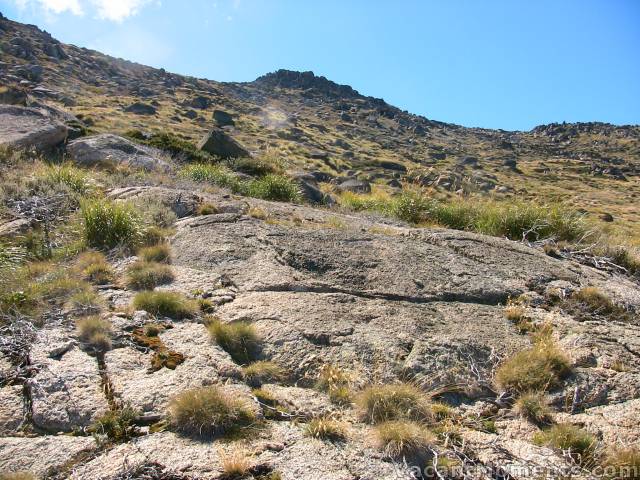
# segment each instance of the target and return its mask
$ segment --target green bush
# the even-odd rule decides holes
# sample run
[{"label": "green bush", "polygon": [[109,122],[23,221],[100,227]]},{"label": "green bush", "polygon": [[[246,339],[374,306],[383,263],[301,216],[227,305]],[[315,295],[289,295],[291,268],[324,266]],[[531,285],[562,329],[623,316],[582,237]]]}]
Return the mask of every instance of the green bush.
[{"label": "green bush", "polygon": [[111,410],[97,418],[95,422],[88,429],[93,435],[106,437],[112,442],[119,443],[126,442],[132,438],[137,434],[138,430],[135,423],[139,417],[139,412],[130,406],[125,406],[115,410]]},{"label": "green bush", "polygon": [[262,157],[258,158],[247,157],[235,159],[229,162],[229,166],[235,171],[254,176],[264,176],[268,174],[281,174],[283,170],[282,167],[277,160],[269,157]]},{"label": "green bush", "polygon": [[160,291],[145,291],[137,294],[133,301],[134,307],[138,310],[144,310],[156,316],[164,316],[176,319],[192,318],[198,312],[198,304],[194,301],[187,298],[183,295],[176,292]]},{"label": "green bush", "polygon": [[300,201],[301,197],[298,185],[291,179],[283,175],[272,174],[268,174],[262,177],[249,182],[246,191],[247,196],[269,200],[287,202],[293,202]]},{"label": "green bush", "polygon": [[221,165],[216,165],[199,163],[185,166],[180,172],[180,176],[199,182],[204,182],[214,184],[224,188],[228,188],[235,193],[242,193],[244,184],[229,168]]},{"label": "green bush", "polygon": [[227,434],[236,429],[246,427],[255,421],[255,414],[244,400],[239,399],[237,395],[226,391],[218,387],[212,386],[193,389],[184,392],[175,397],[170,403],[168,409],[168,416],[170,425],[175,431],[187,435],[201,437],[208,437]]},{"label": "green bush", "polygon": [[127,286],[132,289],[139,290],[151,290],[157,286],[170,283],[175,279],[171,268],[167,265],[154,262],[137,261],[128,268],[127,273]]},{"label": "green bush", "polygon": [[219,320],[215,319],[209,324],[208,329],[212,337],[221,348],[228,352],[234,361],[240,364],[247,364],[256,359],[260,350],[260,339],[253,325],[245,322],[223,323]]},{"label": "green bush", "polygon": [[50,165],[45,168],[42,174],[43,179],[48,183],[52,185],[64,185],[73,192],[80,195],[86,195],[91,189],[91,185],[85,172],[69,163],[65,163],[60,165]]},{"label": "green bush", "polygon": [[139,244],[142,238],[142,224],[139,214],[129,205],[105,200],[82,201],[81,208],[84,230],[84,238],[88,246],[100,249],[108,249],[120,246],[132,248]]}]

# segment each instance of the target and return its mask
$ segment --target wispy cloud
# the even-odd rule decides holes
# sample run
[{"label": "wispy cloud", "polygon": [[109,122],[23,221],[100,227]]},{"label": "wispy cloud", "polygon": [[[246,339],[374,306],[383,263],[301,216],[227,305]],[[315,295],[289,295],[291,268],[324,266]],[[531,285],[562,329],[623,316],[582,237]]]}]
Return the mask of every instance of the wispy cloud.
[{"label": "wispy cloud", "polygon": [[89,13],[93,14],[100,19],[121,22],[127,18],[136,15],[143,8],[149,4],[153,3],[160,4],[160,0],[14,0],[14,2],[19,8],[24,9],[28,7],[42,10],[45,14],[58,14],[68,12],[74,15],[81,16]]}]

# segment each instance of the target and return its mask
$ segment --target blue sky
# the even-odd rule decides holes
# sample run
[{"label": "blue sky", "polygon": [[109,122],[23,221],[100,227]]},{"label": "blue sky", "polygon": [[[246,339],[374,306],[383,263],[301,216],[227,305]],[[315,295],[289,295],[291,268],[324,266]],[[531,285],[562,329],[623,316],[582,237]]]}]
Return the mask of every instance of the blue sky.
[{"label": "blue sky", "polygon": [[311,70],[337,82],[349,84],[365,95],[380,97],[401,108],[437,120],[479,127],[525,130],[539,124],[560,121],[604,121],[620,124],[640,124],[640,0],[298,0],[0,0],[0,11],[11,19],[36,24],[61,40],[179,73],[225,81],[248,81],[275,69]]}]

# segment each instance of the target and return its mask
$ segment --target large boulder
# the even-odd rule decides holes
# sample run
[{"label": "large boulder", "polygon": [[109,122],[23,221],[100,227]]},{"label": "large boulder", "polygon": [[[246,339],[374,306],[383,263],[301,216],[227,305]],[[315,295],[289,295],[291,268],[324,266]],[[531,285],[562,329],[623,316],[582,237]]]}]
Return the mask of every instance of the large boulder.
[{"label": "large boulder", "polygon": [[232,117],[228,112],[221,110],[216,109],[213,113],[213,118],[217,125],[221,127],[226,126],[231,126],[236,125]]},{"label": "large boulder", "polygon": [[363,180],[359,180],[355,178],[351,178],[343,181],[336,187],[337,192],[342,192],[365,193],[371,193],[371,186],[369,182]]},{"label": "large boulder", "polygon": [[38,150],[48,150],[55,147],[64,142],[68,134],[68,128],[64,125],[46,113],[39,109],[9,105],[0,105],[0,146],[15,148],[34,148]]},{"label": "large boulder", "polygon": [[84,166],[126,166],[140,168],[150,171],[152,170],[167,171],[170,167],[165,161],[160,159],[158,152],[150,148],[138,145],[122,137],[111,134],[102,134],[93,136],[80,138],[69,143],[67,147],[67,151],[74,162]]},{"label": "large boulder", "polygon": [[157,112],[156,108],[152,105],[140,102],[137,102],[125,108],[125,112],[132,113],[139,115],[153,115]]},{"label": "large boulder", "polygon": [[201,150],[222,158],[232,158],[249,157],[250,153],[238,142],[221,129],[216,127],[209,131],[207,135],[206,134],[197,146]]}]

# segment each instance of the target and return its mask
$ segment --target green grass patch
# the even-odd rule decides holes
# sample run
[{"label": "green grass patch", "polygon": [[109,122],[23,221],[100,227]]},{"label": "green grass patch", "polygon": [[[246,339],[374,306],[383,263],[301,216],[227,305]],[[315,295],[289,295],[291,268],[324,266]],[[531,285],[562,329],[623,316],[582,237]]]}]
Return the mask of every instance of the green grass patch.
[{"label": "green grass patch", "polygon": [[374,385],[363,390],[356,396],[356,402],[365,421],[372,424],[398,420],[414,420],[422,422],[431,421],[433,417],[433,412],[430,404],[424,394],[419,388],[407,383],[398,384]]},{"label": "green grass patch", "polygon": [[151,290],[160,285],[171,283],[175,278],[170,266],[156,262],[138,261],[127,268],[127,286],[132,289],[137,290]]},{"label": "green grass patch", "polygon": [[240,364],[248,364],[257,358],[260,351],[260,338],[253,325],[245,322],[223,323],[219,319],[215,319],[209,324],[208,328],[210,335],[221,348],[228,352],[234,361]]},{"label": "green grass patch", "polygon": [[129,204],[114,202],[104,199],[81,202],[81,215],[84,228],[83,232],[85,241],[88,246],[99,249],[109,249],[121,246],[133,248],[139,244],[142,239],[143,230],[140,216]]},{"label": "green grass patch", "polygon": [[145,291],[139,293],[134,297],[133,304],[137,310],[144,310],[155,316],[165,316],[170,318],[179,319],[190,318],[196,315],[198,308],[198,303],[177,292],[161,291]]},{"label": "green grass patch", "polygon": [[591,462],[595,453],[597,442],[596,438],[584,430],[572,424],[556,424],[542,431],[536,433],[533,438],[533,442],[538,445],[545,445],[564,452],[568,452],[571,457],[579,464],[587,464]]}]

